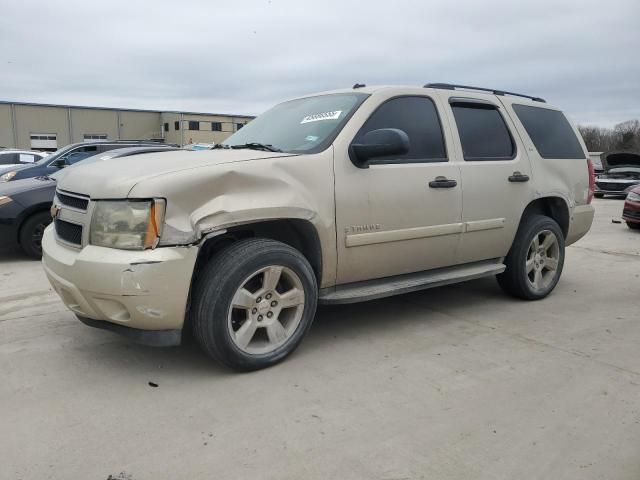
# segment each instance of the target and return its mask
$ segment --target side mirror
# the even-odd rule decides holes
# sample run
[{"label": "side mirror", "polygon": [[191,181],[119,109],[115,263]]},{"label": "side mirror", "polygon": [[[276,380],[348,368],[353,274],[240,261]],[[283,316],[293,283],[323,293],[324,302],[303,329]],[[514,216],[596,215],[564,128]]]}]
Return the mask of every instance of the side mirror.
[{"label": "side mirror", "polygon": [[66,158],[62,157],[63,158],[59,158],[53,161],[49,166],[60,169],[63,168],[67,167]]},{"label": "side mirror", "polygon": [[364,135],[360,143],[351,145],[352,157],[358,167],[363,168],[368,168],[368,160],[373,158],[405,154],[409,151],[410,143],[408,135],[403,131],[399,129],[389,128],[385,128],[371,131]]}]

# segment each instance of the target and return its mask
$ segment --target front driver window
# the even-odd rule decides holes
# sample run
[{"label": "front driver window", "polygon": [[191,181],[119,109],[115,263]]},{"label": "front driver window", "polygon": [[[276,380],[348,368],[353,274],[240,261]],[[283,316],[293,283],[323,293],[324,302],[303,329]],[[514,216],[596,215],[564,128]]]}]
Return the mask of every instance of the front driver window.
[{"label": "front driver window", "polygon": [[88,146],[84,147],[81,147],[75,150],[68,154],[64,158],[67,165],[72,165],[93,155],[97,154],[97,146]]},{"label": "front driver window", "polygon": [[447,157],[443,135],[439,118],[436,107],[432,100],[426,97],[408,96],[390,99],[381,105],[369,118],[354,139],[353,143],[360,143],[364,135],[373,130],[388,128],[393,128],[402,130],[409,136],[410,146],[409,152],[403,155],[397,155],[392,158],[387,157],[377,158],[369,164],[400,163],[440,162],[447,162]]}]

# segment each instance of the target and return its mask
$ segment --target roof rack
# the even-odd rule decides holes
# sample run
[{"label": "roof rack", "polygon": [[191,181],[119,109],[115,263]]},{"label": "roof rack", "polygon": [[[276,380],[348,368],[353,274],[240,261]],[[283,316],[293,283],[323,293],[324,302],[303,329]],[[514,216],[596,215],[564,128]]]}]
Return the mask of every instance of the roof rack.
[{"label": "roof rack", "polygon": [[109,139],[103,140],[97,140],[97,142],[102,141],[102,142],[113,143],[164,143],[166,139],[160,138],[153,138],[151,139],[129,139],[107,140]]},{"label": "roof rack", "polygon": [[454,84],[442,83],[428,83],[423,86],[425,88],[445,89],[449,90],[462,89],[475,90],[493,93],[495,95],[499,95],[501,96],[506,95],[522,97],[530,99],[534,101],[545,103],[547,102],[543,98],[537,97],[506,91],[487,88],[478,87]]}]

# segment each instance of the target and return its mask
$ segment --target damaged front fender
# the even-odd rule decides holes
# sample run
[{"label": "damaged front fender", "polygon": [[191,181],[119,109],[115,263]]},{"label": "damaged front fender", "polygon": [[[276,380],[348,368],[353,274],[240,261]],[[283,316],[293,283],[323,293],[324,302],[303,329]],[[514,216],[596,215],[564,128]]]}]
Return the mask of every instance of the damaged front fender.
[{"label": "damaged front fender", "polygon": [[333,148],[315,155],[272,157],[185,170],[155,177],[141,182],[134,187],[128,196],[135,198],[163,197],[168,201],[163,232],[159,245],[193,245],[201,242],[205,236],[239,225],[271,220],[290,219],[300,219],[310,222],[317,230],[322,250],[323,277],[330,280],[335,275],[335,219],[333,161]]}]

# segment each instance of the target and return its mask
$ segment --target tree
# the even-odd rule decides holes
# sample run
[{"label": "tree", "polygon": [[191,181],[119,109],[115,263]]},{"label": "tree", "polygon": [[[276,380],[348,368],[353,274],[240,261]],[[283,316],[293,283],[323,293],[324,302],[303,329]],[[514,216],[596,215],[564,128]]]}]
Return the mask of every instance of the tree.
[{"label": "tree", "polygon": [[618,124],[611,128],[606,128],[594,126],[577,126],[589,151],[595,151],[606,152],[616,150],[623,150],[640,152],[640,120],[629,120]]},{"label": "tree", "polygon": [[613,131],[617,146],[616,149],[623,150],[637,150],[640,146],[640,120],[630,120],[618,124],[614,127]]}]

